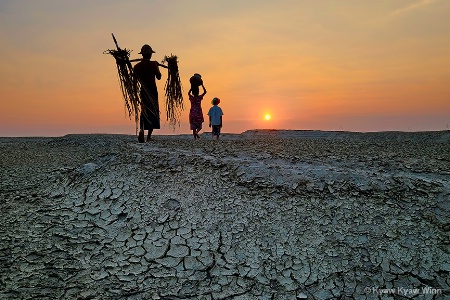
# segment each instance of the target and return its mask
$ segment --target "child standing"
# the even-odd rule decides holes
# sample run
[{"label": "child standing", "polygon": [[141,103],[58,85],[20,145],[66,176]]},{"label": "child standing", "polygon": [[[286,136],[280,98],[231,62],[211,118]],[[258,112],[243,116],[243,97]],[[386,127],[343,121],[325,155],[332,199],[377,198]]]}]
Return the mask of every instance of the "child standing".
[{"label": "child standing", "polygon": [[223,112],[221,108],[217,105],[220,103],[220,99],[216,97],[211,102],[213,106],[210,109],[208,113],[209,119],[209,127],[212,127],[212,137],[213,139],[215,135],[217,140],[219,139],[221,129],[222,125],[222,120]]},{"label": "child standing", "polygon": [[191,102],[191,106],[189,116],[190,128],[193,132],[194,139],[199,139],[200,137],[198,133],[202,128],[202,124],[204,121],[202,109],[201,104],[201,100],[202,102],[204,96],[207,92],[202,82],[201,86],[202,86],[203,90],[202,95],[199,95],[199,85],[191,85],[191,88],[188,93],[190,102]]}]

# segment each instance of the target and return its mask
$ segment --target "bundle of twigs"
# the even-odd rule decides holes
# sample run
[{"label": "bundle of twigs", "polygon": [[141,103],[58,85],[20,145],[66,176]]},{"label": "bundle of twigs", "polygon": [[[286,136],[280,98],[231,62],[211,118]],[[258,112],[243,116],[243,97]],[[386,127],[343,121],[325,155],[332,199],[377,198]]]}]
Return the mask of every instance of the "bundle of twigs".
[{"label": "bundle of twigs", "polygon": [[180,118],[181,112],[184,108],[183,103],[182,86],[179,74],[177,56],[172,54],[169,56],[165,56],[163,63],[166,62],[168,70],[168,77],[165,86],[165,94],[166,118],[169,122],[169,125],[175,130],[176,125],[180,126]]},{"label": "bundle of twigs", "polygon": [[120,86],[128,115],[129,119],[134,115],[134,118],[137,125],[139,121],[140,112],[141,108],[141,101],[140,96],[138,92],[140,89],[140,84],[133,72],[133,68],[129,59],[131,51],[126,49],[121,49],[117,46],[118,50],[107,50],[103,53],[112,55],[115,58],[118,71],[118,75]]}]

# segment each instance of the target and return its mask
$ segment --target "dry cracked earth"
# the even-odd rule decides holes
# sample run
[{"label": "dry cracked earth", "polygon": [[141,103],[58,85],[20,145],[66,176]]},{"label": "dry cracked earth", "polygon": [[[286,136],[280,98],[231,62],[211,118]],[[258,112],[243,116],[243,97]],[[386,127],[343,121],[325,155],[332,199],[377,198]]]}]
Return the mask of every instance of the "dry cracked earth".
[{"label": "dry cracked earth", "polygon": [[195,141],[186,136],[156,136],[151,143],[137,144],[133,135],[73,135],[51,138],[0,138],[1,159],[0,164],[0,299],[235,299],[450,299],[450,143],[449,132],[421,133],[377,133],[367,134],[347,133],[251,131],[238,135],[224,135],[222,141],[211,141],[205,133],[200,140]]}]

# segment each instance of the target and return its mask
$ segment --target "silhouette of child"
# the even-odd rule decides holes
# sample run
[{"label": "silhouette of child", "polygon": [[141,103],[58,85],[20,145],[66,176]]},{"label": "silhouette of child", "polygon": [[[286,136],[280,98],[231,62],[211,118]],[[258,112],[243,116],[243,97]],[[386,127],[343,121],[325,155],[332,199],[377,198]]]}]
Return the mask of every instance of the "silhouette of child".
[{"label": "silhouette of child", "polygon": [[215,135],[217,140],[219,139],[220,133],[222,126],[222,120],[223,112],[221,108],[217,105],[220,103],[220,99],[216,97],[211,102],[213,106],[210,108],[208,113],[209,119],[209,127],[212,127],[212,137],[213,139]]},{"label": "silhouette of child", "polygon": [[198,133],[202,128],[202,124],[204,121],[202,109],[201,104],[201,100],[202,102],[204,96],[207,92],[202,82],[201,86],[203,89],[203,93],[199,96],[199,86],[194,84],[191,85],[191,88],[188,93],[190,102],[191,102],[191,106],[189,116],[190,128],[193,132],[194,139],[199,139],[200,137]]}]

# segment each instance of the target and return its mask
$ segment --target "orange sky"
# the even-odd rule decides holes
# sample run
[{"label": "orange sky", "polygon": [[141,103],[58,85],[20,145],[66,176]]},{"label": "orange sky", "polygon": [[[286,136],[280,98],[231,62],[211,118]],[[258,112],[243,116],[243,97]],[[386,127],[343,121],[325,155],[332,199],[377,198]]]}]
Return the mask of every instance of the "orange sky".
[{"label": "orange sky", "polygon": [[[203,104],[205,119],[212,97],[219,97],[224,114],[224,132],[238,132],[258,128],[368,131],[400,130],[404,131],[445,130],[450,128],[450,29],[448,23],[450,0],[383,0],[371,1],[349,0],[292,0],[266,1],[262,0],[132,1],[86,1],[47,0],[33,1],[0,1],[0,136],[55,136],[73,133],[135,133],[135,123],[126,117],[114,60],[111,56],[102,54],[104,50],[115,48],[110,33],[115,34],[121,47],[133,50],[131,58],[139,58],[140,47],[145,43],[150,44],[156,52],[152,58],[159,61],[172,53],[179,57],[180,74],[184,88],[186,109],[182,114],[181,127],[172,131],[162,110],[162,129],[154,134],[189,133],[188,115],[189,103],[187,95],[190,75],[201,73],[208,93]],[[160,107],[164,107],[164,86],[168,72],[162,68],[163,78],[159,83]],[[272,118],[266,122],[264,114],[271,114]]]}]

